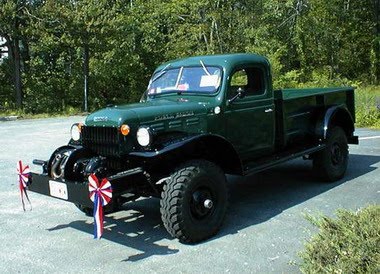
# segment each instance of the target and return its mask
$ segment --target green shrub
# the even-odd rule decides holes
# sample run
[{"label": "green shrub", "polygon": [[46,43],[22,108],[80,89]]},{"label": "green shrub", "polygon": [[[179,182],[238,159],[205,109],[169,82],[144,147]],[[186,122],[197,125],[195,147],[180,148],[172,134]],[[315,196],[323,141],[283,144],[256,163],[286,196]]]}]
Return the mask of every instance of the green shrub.
[{"label": "green shrub", "polygon": [[346,210],[338,210],[336,219],[329,218],[324,216],[320,218],[311,217],[307,217],[315,226],[319,228],[319,233],[310,240],[306,245],[305,250],[300,253],[302,260],[300,268],[303,273],[380,273],[380,205],[373,205],[353,213]]},{"label": "green shrub", "polygon": [[355,93],[356,105],[356,117],[357,127],[369,127],[380,128],[380,86],[369,86],[364,88],[358,88]]},{"label": "green shrub", "polygon": [[307,73],[301,70],[292,70],[278,75],[278,77],[273,77],[273,85],[275,89],[286,88],[301,88],[324,87],[336,87],[347,86],[358,87],[363,84],[359,81],[353,81],[341,76],[337,74],[333,76],[328,66],[323,68]]}]

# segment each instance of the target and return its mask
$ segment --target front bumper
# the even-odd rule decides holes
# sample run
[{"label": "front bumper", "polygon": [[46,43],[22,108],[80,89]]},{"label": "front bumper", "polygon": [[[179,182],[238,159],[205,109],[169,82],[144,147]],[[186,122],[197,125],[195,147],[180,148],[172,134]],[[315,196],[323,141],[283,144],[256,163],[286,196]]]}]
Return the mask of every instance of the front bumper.
[{"label": "front bumper", "polygon": [[[84,182],[71,181],[67,180],[58,180],[52,178],[46,174],[31,173],[30,185],[28,186],[28,190],[55,198],[88,207],[93,207],[93,204],[89,197],[89,192],[88,183]],[[116,199],[123,194],[131,191],[137,186],[135,185],[147,180],[141,167],[134,169],[122,172],[107,178],[110,182],[112,187],[112,199]]]},{"label": "front bumper", "polygon": [[[70,181],[64,180],[66,181],[55,180],[48,176],[43,174],[31,173],[31,183],[28,187],[28,190],[41,194],[78,204],[88,207],[92,207],[93,204],[89,197],[89,193],[88,184],[83,183],[79,182]],[[66,190],[62,189],[62,197],[57,197],[56,193],[51,189],[52,182],[64,184],[66,186]],[[63,193],[64,190],[67,193]]]}]

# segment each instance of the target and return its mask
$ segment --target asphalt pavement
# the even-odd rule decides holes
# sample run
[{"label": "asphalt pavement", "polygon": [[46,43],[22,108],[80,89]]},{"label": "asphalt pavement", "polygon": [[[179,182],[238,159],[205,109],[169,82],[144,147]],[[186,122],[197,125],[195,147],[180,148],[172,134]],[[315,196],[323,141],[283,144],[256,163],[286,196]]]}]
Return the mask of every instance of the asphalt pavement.
[{"label": "asphalt pavement", "polygon": [[[298,273],[299,258],[297,254],[316,229],[305,220],[304,214],[326,214],[333,217],[336,209],[341,208],[355,210],[380,201],[380,130],[358,129],[355,133],[360,136],[360,145],[351,145],[349,166],[345,178],[335,183],[328,184],[319,182],[312,174],[310,161],[296,160],[247,178],[229,176],[230,204],[224,225],[218,235],[207,241],[196,245],[185,245],[170,237],[160,221],[159,204],[158,199],[143,199],[125,205],[125,211],[106,215],[104,237],[100,240],[93,240],[93,219],[86,216],[69,203],[34,193],[28,193],[34,209],[23,213],[16,174],[16,164],[19,159],[31,165],[33,159],[48,159],[56,148],[67,143],[71,124],[82,121],[85,117],[71,117],[0,122],[0,273],[198,273]],[[32,171],[39,171],[40,167],[32,165]]]}]

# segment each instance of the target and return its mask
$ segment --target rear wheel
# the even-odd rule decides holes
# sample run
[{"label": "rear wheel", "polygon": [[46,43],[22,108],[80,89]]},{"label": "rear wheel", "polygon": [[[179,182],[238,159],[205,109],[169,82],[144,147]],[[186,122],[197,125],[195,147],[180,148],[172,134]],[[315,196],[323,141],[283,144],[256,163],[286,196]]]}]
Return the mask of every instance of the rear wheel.
[{"label": "rear wheel", "polygon": [[325,149],[315,154],[313,160],[313,166],[314,170],[319,177],[324,180],[330,182],[342,179],[346,171],[348,163],[348,154],[349,156],[347,138],[345,133],[341,127],[334,127],[328,132],[327,137],[327,145]]},{"label": "rear wheel", "polygon": [[186,163],[177,169],[170,177],[167,183],[163,188],[160,205],[160,209],[163,223],[168,232],[174,237],[185,243],[195,243],[206,239],[216,234],[223,222],[227,207],[227,198],[228,194],[225,174],[219,167],[210,162],[202,160],[194,160]]}]

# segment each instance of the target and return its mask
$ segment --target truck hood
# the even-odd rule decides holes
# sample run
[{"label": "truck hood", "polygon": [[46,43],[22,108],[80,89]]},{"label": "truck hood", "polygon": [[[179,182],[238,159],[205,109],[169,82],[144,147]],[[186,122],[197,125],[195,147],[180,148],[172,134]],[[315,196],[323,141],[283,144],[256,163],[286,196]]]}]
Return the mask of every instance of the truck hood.
[{"label": "truck hood", "polygon": [[90,114],[86,119],[85,124],[89,126],[107,126],[118,127],[125,123],[132,124],[146,124],[155,121],[160,121],[198,115],[202,114],[206,114],[209,107],[209,102],[197,102],[186,100],[155,99],[147,102],[124,105],[105,108]]}]

